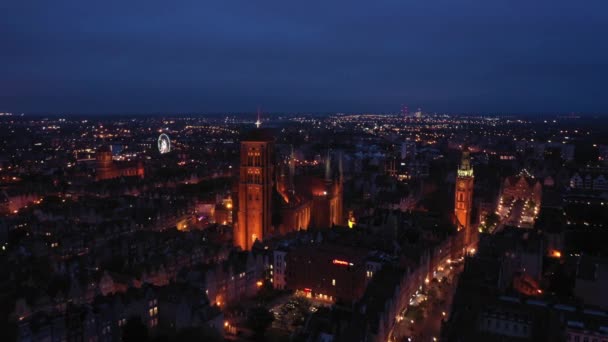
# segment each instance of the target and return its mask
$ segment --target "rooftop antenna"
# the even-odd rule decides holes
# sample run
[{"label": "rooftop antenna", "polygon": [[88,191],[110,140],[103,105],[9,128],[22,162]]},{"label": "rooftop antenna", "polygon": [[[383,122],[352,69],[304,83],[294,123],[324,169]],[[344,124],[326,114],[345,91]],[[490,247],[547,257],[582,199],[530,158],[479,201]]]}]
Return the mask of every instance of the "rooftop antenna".
[{"label": "rooftop antenna", "polygon": [[260,115],[260,109],[258,106],[257,115],[257,121],[255,122],[256,128],[259,128],[261,124]]},{"label": "rooftop antenna", "polygon": [[289,185],[290,189],[288,189],[292,192],[294,192],[295,186],[294,182],[295,168],[295,155],[293,145],[291,145],[291,154],[289,160]]},{"label": "rooftop antenna", "polygon": [[325,161],[325,179],[327,182],[331,181],[331,163],[330,150],[328,149],[327,153],[327,157]]},{"label": "rooftop antenna", "polygon": [[343,158],[342,151],[340,151],[339,156],[339,163],[338,167],[339,169],[339,179],[341,183],[343,180],[343,161],[342,156]]}]

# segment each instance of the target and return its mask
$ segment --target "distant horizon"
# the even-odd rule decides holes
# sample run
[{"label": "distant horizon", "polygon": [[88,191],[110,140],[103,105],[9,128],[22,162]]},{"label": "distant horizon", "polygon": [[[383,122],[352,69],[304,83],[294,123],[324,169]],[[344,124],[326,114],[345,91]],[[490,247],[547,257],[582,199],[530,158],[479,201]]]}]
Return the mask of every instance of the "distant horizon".
[{"label": "distant horizon", "polygon": [[[80,113],[76,112],[13,112],[0,110],[0,113],[11,114],[12,116],[4,115],[0,115],[0,118],[5,117],[42,117],[46,116],[91,117],[128,117],[151,116],[160,117],[165,116],[169,117],[173,116],[178,117],[194,116],[198,117],[211,116],[251,116],[251,121],[257,119],[257,111],[249,111],[251,112],[240,111],[194,112],[105,112],[92,113],[84,112]],[[422,111],[424,115],[439,116],[443,115],[456,116],[473,116],[512,117],[527,117],[531,116],[544,117],[563,117],[608,118],[608,112],[602,113],[592,113],[540,112],[525,112],[515,113],[493,112],[484,113],[464,112],[426,112]],[[284,111],[264,112],[260,112],[262,120],[267,116],[294,115],[317,115],[321,116],[338,115],[384,115],[401,116],[402,114],[397,111],[393,112],[384,112],[362,111],[358,112],[322,111],[313,112],[305,111],[300,112],[296,111]],[[416,118],[411,115],[415,112],[410,112],[409,118]]]}]

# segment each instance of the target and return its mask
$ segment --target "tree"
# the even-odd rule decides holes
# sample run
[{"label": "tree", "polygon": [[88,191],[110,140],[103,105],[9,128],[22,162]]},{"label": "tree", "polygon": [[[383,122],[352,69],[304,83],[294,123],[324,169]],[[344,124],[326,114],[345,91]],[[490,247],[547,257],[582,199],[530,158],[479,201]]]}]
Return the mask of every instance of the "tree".
[{"label": "tree", "polygon": [[191,327],[183,329],[178,332],[173,340],[182,342],[207,341],[211,342],[214,341],[222,341],[221,335],[214,329],[207,327]]},{"label": "tree", "polygon": [[247,323],[248,327],[254,331],[256,339],[262,340],[265,332],[270,326],[275,318],[270,311],[263,307],[255,307],[249,311],[247,319]]},{"label": "tree", "polygon": [[500,221],[500,216],[493,212],[489,213],[488,213],[483,222],[479,227],[483,233],[491,233],[496,227]]},{"label": "tree", "polygon": [[146,326],[141,321],[140,317],[134,316],[129,318],[126,323],[123,329],[123,342],[133,342],[148,341],[148,331]]},{"label": "tree", "polygon": [[[439,294],[437,289],[433,286],[428,289],[428,299],[431,301],[433,301],[437,299]],[[434,279],[435,281],[435,278]]]}]

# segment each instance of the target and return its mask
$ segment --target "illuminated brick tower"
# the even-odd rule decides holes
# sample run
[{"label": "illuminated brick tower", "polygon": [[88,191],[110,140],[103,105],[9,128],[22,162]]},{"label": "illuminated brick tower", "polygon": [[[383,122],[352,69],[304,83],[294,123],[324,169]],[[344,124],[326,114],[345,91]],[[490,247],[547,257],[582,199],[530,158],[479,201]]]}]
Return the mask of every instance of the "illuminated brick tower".
[{"label": "illuminated brick tower", "polygon": [[102,145],[96,152],[96,180],[102,180],[106,179],[113,178],[113,166],[112,151],[108,145]]},{"label": "illuminated brick tower", "polygon": [[121,177],[134,177],[132,176],[144,177],[144,167],[142,161],[124,162],[115,163],[113,160],[111,148],[107,145],[102,145],[96,152],[96,181],[118,178]]},{"label": "illuminated brick tower", "polygon": [[240,168],[238,190],[238,220],[234,230],[234,246],[239,246],[244,250],[250,250],[256,239],[261,241],[271,233],[272,203],[274,168],[275,157],[274,152],[274,138],[270,131],[258,128],[254,130],[241,141],[240,158]]},{"label": "illuminated brick tower", "polygon": [[474,184],[474,173],[470,161],[470,157],[468,149],[465,149],[462,153],[461,163],[457,171],[455,198],[455,215],[459,225],[458,230],[465,229],[465,234],[464,241],[466,247],[471,243],[471,225],[470,221],[471,215],[472,203]]}]

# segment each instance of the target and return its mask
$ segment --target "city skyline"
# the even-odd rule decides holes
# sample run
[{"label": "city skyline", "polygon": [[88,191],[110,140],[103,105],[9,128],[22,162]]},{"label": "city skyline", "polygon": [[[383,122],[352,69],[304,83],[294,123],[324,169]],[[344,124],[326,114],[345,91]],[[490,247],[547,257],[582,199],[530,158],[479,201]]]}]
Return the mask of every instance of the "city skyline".
[{"label": "city skyline", "polygon": [[[529,119],[481,116],[425,115],[418,111],[406,118],[401,114],[284,115],[270,121],[258,116],[98,117],[0,115],[0,131],[5,134],[0,150],[0,262],[2,275],[0,327],[7,341],[87,340],[136,342],[202,340],[209,341],[290,341],[295,334],[303,340],[362,341],[473,341],[516,337],[518,341],[604,340],[608,314],[605,241],[608,235],[608,147],[606,117],[558,116]],[[345,319],[334,320],[336,312]]]},{"label": "city skyline", "polygon": [[3,341],[186,342],[190,341],[229,342],[460,342],[465,341],[608,342],[608,92],[605,83],[608,78],[608,4],[607,0],[569,1],[478,0],[284,1],[125,1],[81,2],[58,0],[38,3],[27,1],[0,4],[0,329]]}]

